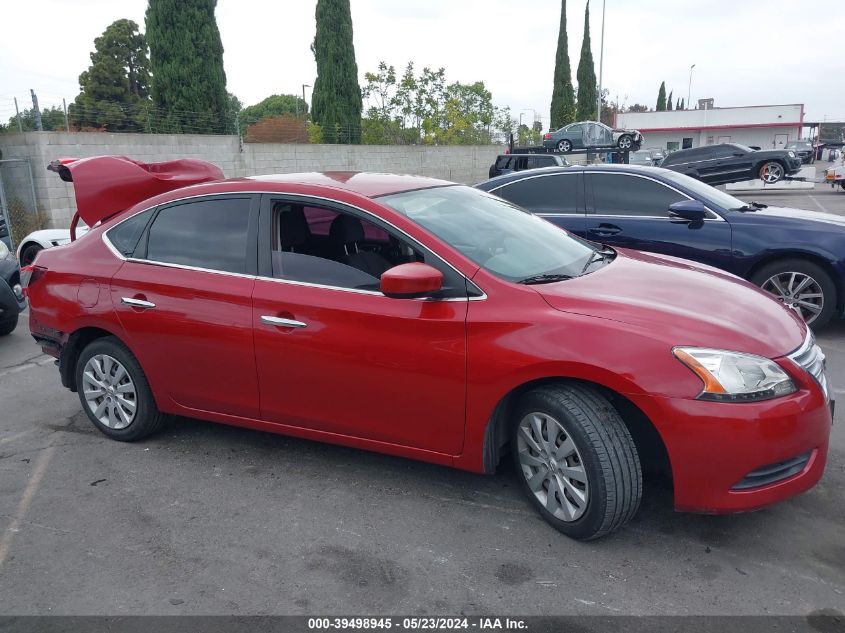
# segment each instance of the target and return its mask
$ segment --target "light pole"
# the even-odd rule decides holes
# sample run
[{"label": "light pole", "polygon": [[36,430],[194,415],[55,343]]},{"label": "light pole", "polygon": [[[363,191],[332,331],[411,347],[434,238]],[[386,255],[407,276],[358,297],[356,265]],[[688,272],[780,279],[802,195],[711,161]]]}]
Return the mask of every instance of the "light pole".
[{"label": "light pole", "polygon": [[689,85],[688,88],[688,95],[686,103],[686,107],[689,107],[691,100],[691,86],[692,76],[693,70],[696,64],[692,64],[690,67]]},{"label": "light pole", "polygon": [[307,107],[308,106],[307,102],[305,98],[305,89],[311,87],[311,85],[303,84],[302,87],[302,99],[306,106],[306,120],[308,116],[308,112]]},{"label": "light pole", "polygon": [[602,15],[601,47],[600,50],[600,62],[598,88],[597,109],[597,122],[601,122],[601,102],[602,84],[603,62],[604,31],[605,19],[605,8],[606,0],[603,0]]}]

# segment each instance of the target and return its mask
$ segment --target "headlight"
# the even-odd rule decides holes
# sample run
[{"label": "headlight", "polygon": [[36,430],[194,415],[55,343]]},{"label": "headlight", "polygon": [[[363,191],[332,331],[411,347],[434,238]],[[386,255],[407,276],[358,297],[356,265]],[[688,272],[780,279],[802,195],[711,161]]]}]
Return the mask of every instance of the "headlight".
[{"label": "headlight", "polygon": [[705,385],[698,399],[733,402],[759,401],[786,395],[797,391],[797,387],[783,369],[769,359],[754,355],[713,349],[689,347],[677,347],[673,349],[674,355],[700,378]]},{"label": "headlight", "polygon": [[793,158],[795,157],[795,153],[793,151],[789,151],[788,153],[789,157]]},{"label": "headlight", "polygon": [[4,260],[8,257],[10,253],[8,248],[4,242],[0,240],[0,260]]}]

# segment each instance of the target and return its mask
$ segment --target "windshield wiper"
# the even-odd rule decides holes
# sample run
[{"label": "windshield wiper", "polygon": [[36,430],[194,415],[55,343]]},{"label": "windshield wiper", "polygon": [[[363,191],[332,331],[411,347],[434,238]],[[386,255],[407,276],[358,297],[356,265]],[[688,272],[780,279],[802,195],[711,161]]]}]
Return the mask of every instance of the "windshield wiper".
[{"label": "windshield wiper", "polygon": [[570,275],[562,274],[552,274],[548,273],[546,274],[540,274],[531,276],[518,280],[516,283],[527,285],[536,284],[549,283],[571,279],[574,278]]},{"label": "windshield wiper", "polygon": [[606,247],[594,251],[581,270],[580,275],[583,275],[589,267],[589,266],[597,261],[602,261],[611,257],[615,256],[615,252],[611,249]]}]

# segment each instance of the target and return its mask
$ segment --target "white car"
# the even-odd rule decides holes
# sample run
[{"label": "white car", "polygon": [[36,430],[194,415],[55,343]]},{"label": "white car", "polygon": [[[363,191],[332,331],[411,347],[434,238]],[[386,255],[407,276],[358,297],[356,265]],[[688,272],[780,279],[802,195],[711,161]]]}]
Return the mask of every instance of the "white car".
[{"label": "white car", "polygon": [[[37,254],[42,250],[69,243],[70,241],[70,231],[67,229],[46,229],[32,232],[25,237],[18,246],[16,253],[20,266],[26,266],[32,264]],[[83,235],[88,229],[85,225],[80,223],[77,229],[77,237]]]}]

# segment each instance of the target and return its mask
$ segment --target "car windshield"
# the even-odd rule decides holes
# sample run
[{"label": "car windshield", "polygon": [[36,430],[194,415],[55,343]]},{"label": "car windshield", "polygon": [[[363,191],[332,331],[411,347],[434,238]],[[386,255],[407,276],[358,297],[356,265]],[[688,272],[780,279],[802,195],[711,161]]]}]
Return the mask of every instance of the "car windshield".
[{"label": "car windshield", "polygon": [[690,191],[695,197],[700,199],[711,206],[715,206],[727,210],[737,210],[748,206],[745,202],[723,191],[683,174],[669,170],[662,170],[661,176],[670,182],[677,184]]},{"label": "car windshield", "polygon": [[412,191],[380,197],[381,201],[429,231],[484,269],[503,279],[518,282],[541,276],[549,276],[544,280],[549,281],[581,275],[597,251],[588,243],[572,236],[545,220],[490,194],[470,187],[457,185]]},{"label": "car windshield", "polygon": [[741,144],[734,144],[734,147],[738,148],[746,152],[751,152],[756,151],[752,148]]},{"label": "car windshield", "polygon": [[800,148],[802,149],[811,147],[811,143],[806,141],[801,141],[797,142],[792,142],[786,145],[786,149],[796,149]]}]

